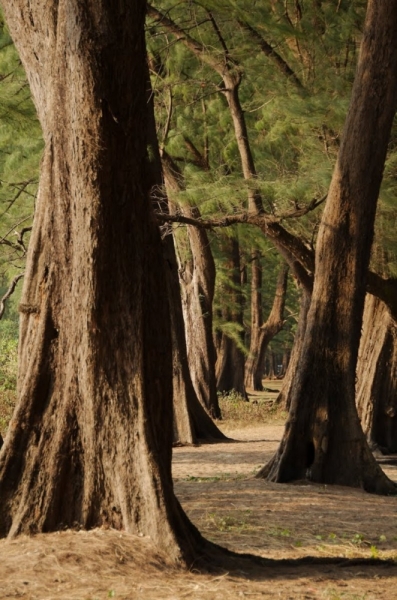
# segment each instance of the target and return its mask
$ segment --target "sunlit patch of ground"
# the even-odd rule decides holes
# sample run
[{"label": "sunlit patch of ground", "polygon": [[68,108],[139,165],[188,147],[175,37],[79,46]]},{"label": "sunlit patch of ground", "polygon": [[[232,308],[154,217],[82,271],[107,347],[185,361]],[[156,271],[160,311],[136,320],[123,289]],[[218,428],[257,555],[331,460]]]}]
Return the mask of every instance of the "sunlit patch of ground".
[{"label": "sunlit patch of ground", "polygon": [[[98,529],[88,532],[69,531],[0,541],[0,599],[51,600],[104,600],[110,598],[122,600],[170,600],[181,599],[212,600],[257,599],[261,598],[291,600],[395,600],[397,596],[397,498],[373,496],[354,489],[332,486],[271,484],[252,476],[270,458],[277,447],[283,428],[280,413],[272,407],[272,397],[264,398],[260,396],[252,408],[267,414],[269,418],[262,426],[250,407],[244,406],[246,418],[223,421],[219,426],[236,442],[174,448],[173,472],[176,493],[189,517],[207,538],[234,551],[253,554],[272,560],[265,564],[238,558],[226,571],[208,574],[180,570],[166,565],[166,559],[157,552],[150,539],[111,530]],[[383,465],[390,478],[397,480],[397,466],[392,463]]]}]

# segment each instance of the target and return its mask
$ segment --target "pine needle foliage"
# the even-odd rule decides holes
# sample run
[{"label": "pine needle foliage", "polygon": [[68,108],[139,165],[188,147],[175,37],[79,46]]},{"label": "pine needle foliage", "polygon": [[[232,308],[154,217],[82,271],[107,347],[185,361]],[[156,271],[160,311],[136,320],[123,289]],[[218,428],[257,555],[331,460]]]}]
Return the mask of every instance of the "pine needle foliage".
[{"label": "pine needle foliage", "polygon": [[0,285],[3,290],[15,274],[23,269],[28,241],[28,234],[20,237],[22,229],[30,227],[34,211],[34,203],[37,192],[39,165],[43,145],[41,132],[25,75],[16,51],[0,14]]},{"label": "pine needle foliage", "polygon": [[[151,4],[179,29],[179,39],[164,21],[148,18],[148,50],[157,66],[152,73],[161,143],[182,169],[186,187],[171,200],[199,207],[202,217],[221,217],[246,210],[249,187],[260,193],[265,211],[275,216],[295,207],[301,207],[326,195],[337,156],[354,78],[366,7],[365,0],[316,1],[305,3],[294,0],[272,0],[268,2],[241,0],[205,0],[180,3],[175,0],[154,0]],[[245,178],[231,115],[223,90],[222,76],[212,65],[223,61],[224,69],[234,69],[241,79],[238,91],[256,171],[256,177]],[[225,289],[233,290],[218,241],[225,235],[238,235],[241,250],[249,257],[253,247],[265,253],[270,247],[262,233],[243,226],[231,231],[213,234],[213,248],[217,264],[216,315],[229,301]],[[321,214],[319,210],[284,225],[308,244],[314,245]],[[395,201],[395,158],[391,152],[386,168],[383,195],[392,208]],[[216,325],[237,341],[241,338],[241,331],[219,319]],[[297,313],[298,294],[291,292],[291,299],[286,301],[292,315]],[[247,286],[242,291],[246,308],[244,322],[249,322],[249,290]],[[377,236],[388,245],[390,241],[384,219]],[[192,51],[184,41],[191,37],[199,51]]]}]

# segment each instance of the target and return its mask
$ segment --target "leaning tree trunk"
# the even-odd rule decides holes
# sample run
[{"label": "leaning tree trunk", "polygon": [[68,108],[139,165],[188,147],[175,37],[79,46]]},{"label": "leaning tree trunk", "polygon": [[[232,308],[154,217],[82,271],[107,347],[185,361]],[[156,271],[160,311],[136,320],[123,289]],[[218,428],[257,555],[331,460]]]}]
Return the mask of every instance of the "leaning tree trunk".
[{"label": "leaning tree trunk", "polygon": [[364,326],[360,346],[357,368],[357,405],[363,429],[367,437],[368,443],[372,449],[379,449],[383,454],[397,453],[397,327],[386,305],[377,298],[371,295],[367,295],[363,320]]},{"label": "leaning tree trunk", "polygon": [[44,134],[45,148],[21,305],[18,401],[0,457],[0,535],[51,531],[76,525],[86,528],[104,525],[150,536],[173,559],[193,557],[199,534],[187,520],[173,493],[171,471],[172,417],[171,340],[168,307],[164,297],[165,282],[160,239],[148,200],[146,141],[146,81],[144,27],[145,1],[119,1],[116,8],[110,0],[71,1],[27,3],[23,0],[3,1],[6,19],[26,70]]},{"label": "leaning tree trunk", "polygon": [[[214,441],[227,439],[215,424],[198,399],[191,378],[188,359],[177,260],[173,236],[166,225],[163,231],[163,248],[171,322],[172,338],[174,436],[174,444],[191,444],[200,441]],[[164,181],[155,123],[153,92],[148,73],[148,111],[149,115],[148,132],[148,143],[150,160],[151,196],[155,205],[161,207],[162,212],[169,213],[168,199],[164,191]]]},{"label": "leaning tree trunk", "polygon": [[[212,418],[221,418],[221,413],[217,396],[215,366],[216,358],[213,336],[213,325],[212,306],[215,276],[215,265],[212,265],[213,259],[210,255],[209,242],[205,232],[189,225],[188,235],[193,259],[182,262],[179,269],[182,294],[182,302],[184,317],[190,370],[194,387],[200,401]],[[186,209],[190,212],[195,209]]]},{"label": "leaning tree trunk", "polygon": [[[254,326],[251,338],[250,353],[246,363],[246,387],[259,391],[263,390],[262,381],[263,377],[265,353],[270,342],[281,330],[285,323],[284,316],[284,311],[287,288],[288,274],[289,268],[284,264],[279,272],[273,304],[270,314],[266,322],[260,325],[258,330]],[[252,294],[257,295],[256,284],[259,276],[254,273],[257,269],[253,261],[252,266],[253,271],[252,276],[253,280],[252,285]],[[257,317],[253,310],[252,321],[252,325],[257,325]],[[256,303],[254,300],[254,308]]]},{"label": "leaning tree trunk", "polygon": [[313,291],[301,356],[291,391],[291,408],[284,435],[275,457],[259,474],[280,482],[306,478],[318,482],[357,486],[371,492],[382,493],[396,492],[396,487],[383,473],[371,453],[360,425],[355,404],[355,378],[365,294],[366,278],[370,255],[377,201],[391,128],[397,104],[397,2],[393,0],[369,0],[359,63],[337,164],[335,168],[319,232],[316,250],[316,267]]},{"label": "leaning tree trunk", "polygon": [[244,332],[243,327],[243,300],[241,290],[240,247],[237,238],[232,238],[229,242],[230,245],[227,251],[229,258],[226,262],[226,266],[227,270],[230,275],[231,284],[224,286],[221,292],[223,296],[222,302],[226,305],[221,314],[224,322],[230,322],[240,328],[240,344],[224,331],[221,334],[217,351],[216,373],[217,381],[217,390],[220,392],[229,392],[234,391],[241,395],[245,400],[249,400],[245,390],[244,377],[244,369],[245,357],[242,349]]},{"label": "leaning tree trunk", "polygon": [[164,241],[166,261],[169,269],[167,275],[169,295],[172,332],[173,358],[173,372],[174,442],[181,443],[194,443],[199,441],[221,441],[227,439],[217,426],[199,401],[191,379],[186,342],[177,263],[174,245],[173,236],[169,234]]},{"label": "leaning tree trunk", "polygon": [[[199,401],[213,418],[220,418],[221,414],[217,395],[215,369],[216,356],[213,338],[213,311],[212,307],[214,294],[216,273],[214,261],[208,237],[205,231],[189,225],[187,231],[189,249],[179,252],[180,267],[179,272],[189,365],[192,382]],[[183,177],[178,168],[169,155],[164,150],[162,156],[166,187],[170,198],[183,189]],[[186,206],[177,208],[186,216],[200,217],[199,209]],[[178,241],[181,246],[180,239],[175,235],[176,248],[178,253]],[[183,258],[183,254],[189,255]]]}]

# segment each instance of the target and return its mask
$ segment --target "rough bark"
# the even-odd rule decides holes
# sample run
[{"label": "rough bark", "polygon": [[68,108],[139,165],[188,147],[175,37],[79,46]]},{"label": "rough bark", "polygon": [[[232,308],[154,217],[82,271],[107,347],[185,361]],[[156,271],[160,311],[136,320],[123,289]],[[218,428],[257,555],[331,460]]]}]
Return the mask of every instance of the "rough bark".
[{"label": "rough bark", "polygon": [[313,292],[301,356],[291,391],[291,407],[283,438],[274,459],[259,474],[280,482],[306,478],[318,482],[357,486],[374,493],[396,493],[396,487],[383,473],[370,451],[360,424],[355,404],[355,379],[366,284],[376,207],[390,132],[397,105],[397,3],[393,0],[369,0],[359,62],[338,160],[334,172],[319,232],[316,250],[316,268]]},{"label": "rough bark", "polygon": [[[217,380],[217,388],[219,392],[229,392],[234,391],[238,393],[246,400],[249,400],[245,390],[244,377],[244,369],[245,357],[243,351],[236,341],[225,332],[221,332],[219,343],[217,350],[216,374]],[[226,261],[226,267],[231,279],[231,285],[227,285],[223,291],[225,308],[222,311],[222,319],[226,322],[233,323],[241,328],[240,339],[242,346],[244,333],[243,326],[243,300],[241,290],[241,281],[240,250],[238,240],[233,237],[229,242],[230,246],[229,251],[229,260]]]},{"label": "rough bark", "polygon": [[307,321],[307,316],[310,305],[311,295],[303,288],[300,301],[300,309],[297,328],[291,353],[287,370],[283,380],[283,385],[277,398],[276,403],[281,405],[288,411],[290,407],[291,395],[291,387],[294,381],[294,377],[298,366],[302,348]]},{"label": "rough bark", "polygon": [[[184,317],[189,366],[191,377],[195,391],[200,402],[212,418],[220,418],[221,414],[217,395],[215,370],[216,356],[213,338],[213,305],[216,271],[209,240],[206,231],[188,225],[187,229],[188,243],[189,247],[187,252],[178,251],[178,235],[174,237],[178,254],[183,313]],[[162,158],[166,187],[172,197],[173,192],[183,190],[183,178],[178,168],[167,153],[163,151]],[[199,209],[187,206],[183,206],[178,208],[183,214],[200,218]]]},{"label": "rough bark", "polygon": [[166,253],[169,270],[168,277],[168,285],[171,307],[170,307],[173,343],[173,373],[174,443],[195,443],[199,441],[212,441],[228,439],[218,428],[200,402],[195,391],[191,377],[186,343],[184,321],[182,306],[177,263],[175,252],[173,237],[168,235],[163,243],[167,246]]},{"label": "rough bark", "polygon": [[[187,349],[176,253],[173,236],[166,229],[163,241],[163,248],[171,322],[172,340],[173,386],[174,438],[174,444],[191,444],[200,441],[214,441],[227,439],[201,405],[195,391],[190,374]],[[152,199],[155,205],[161,207],[162,212],[169,212],[168,199],[164,191],[164,180],[161,160],[156,131],[153,96],[149,75],[148,76],[148,109],[149,113],[148,138],[149,154],[151,158],[150,163]]]},{"label": "rough bark", "polygon": [[246,363],[246,386],[255,390],[261,391],[263,387],[262,383],[265,353],[270,342],[281,330],[284,324],[284,311],[287,287],[288,274],[289,268],[285,265],[282,266],[278,277],[272,309],[266,322],[260,324],[258,330],[257,325],[259,315],[257,305],[260,300],[254,297],[258,294],[257,286],[262,276],[257,273],[258,267],[253,260],[252,267],[252,293],[254,300],[252,308],[251,338],[250,353]]},{"label": "rough bark", "polygon": [[356,389],[358,410],[362,425],[371,449],[375,450],[379,449],[383,454],[396,453],[397,449],[397,330],[395,322],[385,304],[373,296],[367,294],[363,321],[364,325],[360,346],[357,369],[357,385]]},{"label": "rough bark", "polygon": [[171,340],[168,307],[164,298],[165,280],[160,239],[148,199],[146,140],[146,78],[144,29],[145,1],[120,1],[116,9],[111,0],[42,2],[3,1],[4,12],[12,35],[26,70],[43,131],[45,147],[21,305],[18,401],[0,457],[1,536],[78,526],[88,528],[105,525],[150,536],[173,560],[194,558],[200,537],[183,512],[173,494],[171,472],[172,418]]}]

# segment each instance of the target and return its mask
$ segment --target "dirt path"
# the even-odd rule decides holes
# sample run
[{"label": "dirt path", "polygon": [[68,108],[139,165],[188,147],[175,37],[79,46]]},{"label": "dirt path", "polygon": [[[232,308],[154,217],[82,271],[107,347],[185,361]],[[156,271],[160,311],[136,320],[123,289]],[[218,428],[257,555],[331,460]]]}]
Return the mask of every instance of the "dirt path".
[{"label": "dirt path", "polygon": [[[0,599],[49,600],[104,600],[108,598],[123,600],[225,600],[261,598],[291,600],[396,600],[397,593],[397,498],[377,497],[347,488],[309,485],[302,486],[270,484],[253,478],[253,473],[274,453],[281,435],[282,425],[272,425],[259,428],[229,429],[225,433],[241,442],[174,449],[173,471],[176,493],[189,516],[207,538],[238,552],[250,553],[274,559],[264,566],[243,561],[226,573],[216,576],[165,568],[149,539],[111,530],[94,530],[90,532],[64,532],[0,542]],[[397,480],[396,466],[388,465],[388,475]],[[378,558],[393,558],[395,562],[379,562]]]}]

